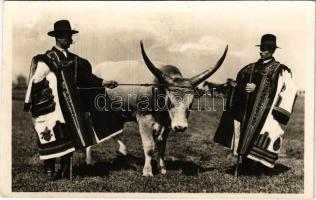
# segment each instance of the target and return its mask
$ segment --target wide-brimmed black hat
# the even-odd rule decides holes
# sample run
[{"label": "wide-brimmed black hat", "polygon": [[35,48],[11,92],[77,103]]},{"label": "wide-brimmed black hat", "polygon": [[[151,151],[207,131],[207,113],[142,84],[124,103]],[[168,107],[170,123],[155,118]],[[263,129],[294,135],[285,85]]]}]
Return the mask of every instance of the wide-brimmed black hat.
[{"label": "wide-brimmed black hat", "polygon": [[276,43],[276,36],[272,34],[266,34],[262,36],[261,39],[261,44],[259,45],[255,45],[258,46],[263,47],[271,49],[274,49],[279,48]]},{"label": "wide-brimmed black hat", "polygon": [[71,23],[67,20],[60,20],[54,23],[54,30],[49,32],[48,33],[49,36],[55,37],[55,36],[60,34],[63,33],[68,33],[75,34],[79,32],[80,31],[74,30],[72,30],[70,24]]}]

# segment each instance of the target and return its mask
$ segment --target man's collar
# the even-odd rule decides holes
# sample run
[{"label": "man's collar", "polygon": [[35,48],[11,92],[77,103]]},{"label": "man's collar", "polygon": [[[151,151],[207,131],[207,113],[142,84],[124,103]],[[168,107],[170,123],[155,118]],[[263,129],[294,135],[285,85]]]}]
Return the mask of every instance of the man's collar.
[{"label": "man's collar", "polygon": [[62,48],[57,46],[56,44],[54,47],[61,52],[66,51],[67,53],[67,50],[63,49]]},{"label": "man's collar", "polygon": [[58,51],[62,54],[67,58],[68,56],[68,51],[59,47],[56,45],[52,48]]},{"label": "man's collar", "polygon": [[269,58],[265,60],[263,60],[263,64],[266,64],[274,60],[274,58],[272,57],[270,58]]},{"label": "man's collar", "polygon": [[275,61],[275,58],[273,57],[266,59],[262,60],[264,59],[259,59],[257,62],[258,65],[261,66],[265,66]]}]

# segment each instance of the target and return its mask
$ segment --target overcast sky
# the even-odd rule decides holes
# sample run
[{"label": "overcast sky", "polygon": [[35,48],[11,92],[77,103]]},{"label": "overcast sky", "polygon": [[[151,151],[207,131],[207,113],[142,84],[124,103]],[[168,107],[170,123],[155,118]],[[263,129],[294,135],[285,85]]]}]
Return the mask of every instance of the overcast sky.
[{"label": "overcast sky", "polygon": [[185,76],[190,77],[213,65],[223,52],[227,43],[230,47],[225,62],[219,70],[208,81],[221,82],[228,78],[235,78],[239,69],[248,64],[255,61],[259,58],[258,49],[255,45],[260,43],[261,35],[267,33],[274,33],[277,37],[277,42],[280,47],[275,54],[276,59],[288,66],[292,69],[295,81],[300,89],[305,88],[304,81],[304,69],[314,66],[314,49],[315,11],[314,2],[274,2],[268,1],[252,2],[246,1],[236,2],[102,2],[34,2],[5,2],[6,12],[12,15],[13,75],[24,74],[28,76],[29,67],[32,56],[43,53],[54,45],[54,38],[48,36],[47,32],[53,29],[53,22],[62,19],[69,19],[73,28],[80,31],[75,38],[75,43],[70,50],[89,60],[95,66],[107,61],[121,61],[141,59],[139,41],[143,40],[151,59],[178,66]]}]

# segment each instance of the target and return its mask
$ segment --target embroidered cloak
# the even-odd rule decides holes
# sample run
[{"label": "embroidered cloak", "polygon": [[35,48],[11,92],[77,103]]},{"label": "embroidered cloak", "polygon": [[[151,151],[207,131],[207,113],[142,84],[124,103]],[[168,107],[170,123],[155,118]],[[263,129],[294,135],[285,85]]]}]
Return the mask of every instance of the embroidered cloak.
[{"label": "embroidered cloak", "polygon": [[[37,116],[33,116],[34,128],[37,134],[40,159],[48,159],[58,157],[74,151],[97,143],[110,134],[121,129],[122,125],[122,121],[118,120],[119,125],[114,128],[109,128],[105,129],[104,124],[106,119],[98,119],[103,121],[101,128],[97,127],[99,132],[95,132],[93,125],[100,125],[97,119],[90,116],[92,112],[95,117],[99,112],[93,109],[93,100],[96,94],[101,94],[105,95],[105,90],[90,91],[83,94],[78,91],[77,87],[102,87],[102,80],[91,73],[91,66],[88,61],[74,54],[68,52],[67,58],[58,49],[54,48],[42,55],[38,55],[33,58],[30,73],[29,85],[26,94],[24,110],[29,112],[32,108],[33,81],[36,70],[42,70],[43,65],[37,65],[42,61],[49,68],[45,77],[49,84],[49,88],[51,88],[54,99],[55,107],[54,111]],[[111,122],[105,124],[108,127]]]},{"label": "embroidered cloak", "polygon": [[[238,154],[260,162],[265,165],[272,168],[275,162],[278,158],[278,154],[281,147],[284,132],[280,124],[286,125],[291,115],[296,96],[296,87],[292,79],[292,75],[290,69],[284,65],[274,60],[274,57],[270,62],[263,64],[261,60],[255,63],[246,66],[237,74],[237,83],[236,87],[232,88],[226,103],[227,111],[224,111],[218,128],[215,134],[214,141],[232,149],[234,154]],[[248,94],[244,91],[245,85],[250,82],[255,83],[256,87],[255,91]]]}]

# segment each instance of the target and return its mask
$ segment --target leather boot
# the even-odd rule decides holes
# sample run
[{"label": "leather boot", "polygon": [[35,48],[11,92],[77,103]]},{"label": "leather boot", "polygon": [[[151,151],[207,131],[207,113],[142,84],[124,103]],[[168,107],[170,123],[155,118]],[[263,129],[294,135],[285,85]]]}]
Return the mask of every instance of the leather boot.
[{"label": "leather boot", "polygon": [[242,174],[246,175],[250,175],[252,174],[253,166],[253,162],[250,158],[249,160],[245,155],[243,158],[242,156],[241,172]]},{"label": "leather boot", "polygon": [[66,155],[65,155],[61,157],[60,162],[60,178],[64,178],[69,179],[71,178],[72,164],[72,156],[73,154],[71,153]]},{"label": "leather boot", "polygon": [[46,174],[50,177],[48,178],[52,178],[53,179],[55,175],[55,160],[57,159],[54,158],[50,159],[44,160],[44,170],[45,174]]},{"label": "leather boot", "polygon": [[244,157],[242,161],[243,161],[242,164],[242,173],[246,175],[259,175],[263,174],[264,170],[263,172],[263,165],[259,162],[252,160],[248,158]]}]

